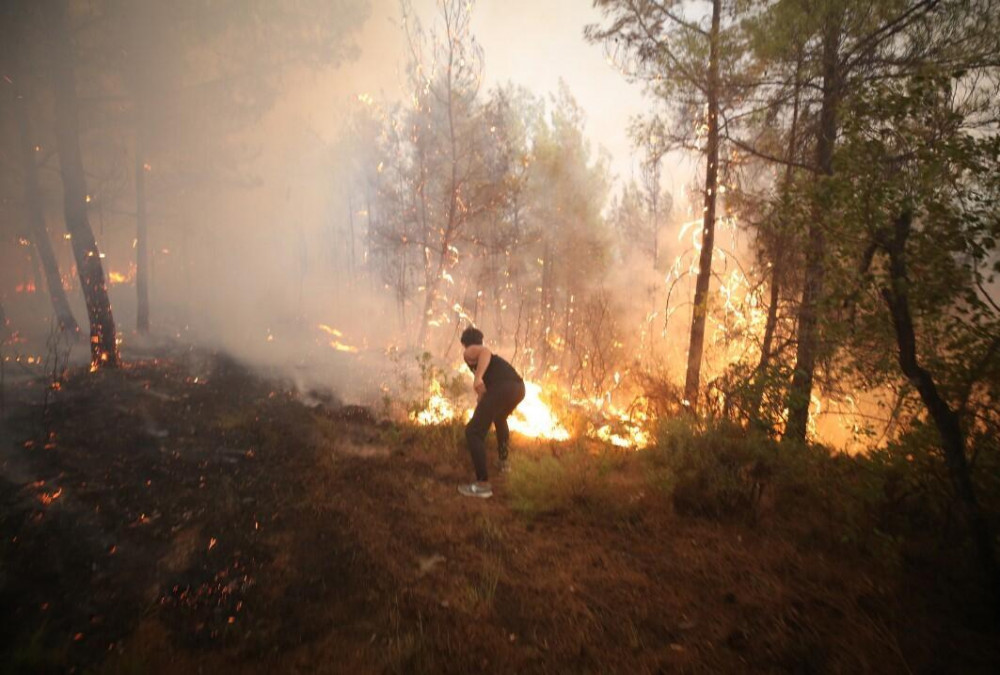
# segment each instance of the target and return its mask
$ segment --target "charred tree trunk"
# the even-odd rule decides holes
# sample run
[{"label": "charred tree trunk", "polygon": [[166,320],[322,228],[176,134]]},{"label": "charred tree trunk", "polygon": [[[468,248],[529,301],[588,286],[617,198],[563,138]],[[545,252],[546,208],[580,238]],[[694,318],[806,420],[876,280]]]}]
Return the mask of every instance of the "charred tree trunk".
[{"label": "charred tree trunk", "polygon": [[898,359],[902,372],[916,388],[939,433],[948,473],[976,547],[982,569],[989,585],[995,611],[1000,617],[1000,576],[989,526],[976,497],[965,452],[965,439],[959,416],[940,395],[932,375],[920,365],[917,357],[915,333],[908,298],[908,281],[905,248],[914,214],[907,208],[896,219],[891,237],[882,242],[890,261],[890,285],[881,291],[890,311],[899,351]]},{"label": "charred tree trunk", "polygon": [[710,283],[714,243],[716,211],[718,188],[720,82],[719,77],[719,37],[721,17],[721,0],[713,0],[711,31],[709,37],[710,44],[707,92],[708,116],[708,134],[706,152],[706,170],[702,246],[699,259],[699,270],[696,283],[684,392],[684,396],[692,412],[696,411],[708,305],[708,292]]},{"label": "charred tree trunk", "polygon": [[840,17],[831,17],[828,21],[823,40],[823,91],[821,107],[819,136],[817,140],[817,162],[821,194],[814,200],[814,208],[808,233],[804,286],[799,312],[795,368],[789,390],[787,404],[789,413],[783,440],[800,443],[805,441],[809,415],[813,378],[819,350],[819,307],[825,279],[825,254],[826,244],[824,220],[826,216],[825,199],[820,198],[824,188],[822,181],[833,174],[833,157],[838,125],[837,110],[840,100],[840,79],[838,57],[840,34]]},{"label": "charred tree trunk", "polygon": [[55,132],[63,185],[65,218],[72,245],[90,322],[92,368],[119,365],[115,325],[98,247],[87,214],[88,195],[79,139],[79,129],[73,47],[66,22],[67,6],[66,0],[44,0],[53,36],[51,44],[52,66],[52,78],[55,96]]},{"label": "charred tree trunk", "polygon": [[24,179],[25,201],[28,212],[28,219],[37,256],[44,273],[45,282],[53,307],[56,319],[60,328],[73,334],[79,334],[79,326],[69,306],[56,259],[45,225],[43,204],[37,169],[25,101],[21,92],[16,90],[13,107],[18,129],[20,158]]},{"label": "charred tree trunk", "polygon": [[136,195],[136,280],[137,302],[137,332],[148,333],[150,328],[149,315],[149,277],[147,208],[145,175],[146,171],[146,123],[145,104],[140,101],[138,106],[134,176]]}]

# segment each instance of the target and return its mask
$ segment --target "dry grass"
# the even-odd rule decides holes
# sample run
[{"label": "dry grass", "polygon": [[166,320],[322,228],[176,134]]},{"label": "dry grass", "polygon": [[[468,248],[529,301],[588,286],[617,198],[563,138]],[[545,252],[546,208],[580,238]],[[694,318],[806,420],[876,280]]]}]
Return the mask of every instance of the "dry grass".
[{"label": "dry grass", "polygon": [[[87,508],[49,514],[16,548],[3,548],[6,575],[20,592],[85,594],[106,623],[87,625],[87,637],[58,652],[75,620],[66,607],[33,643],[30,638],[40,625],[25,619],[21,651],[6,656],[60,668],[75,664],[106,672],[177,672],[177,668],[220,672],[671,672],[989,672],[1000,658],[994,634],[972,627],[953,603],[912,592],[933,578],[881,565],[878,549],[862,544],[869,487],[854,493],[859,469],[819,455],[768,464],[773,448],[726,430],[665,429],[655,449],[633,454],[591,443],[548,443],[515,438],[513,474],[494,477],[494,500],[466,500],[454,488],[472,473],[460,425],[420,428],[345,419],[334,410],[304,408],[290,395],[225,382],[179,391],[204,424],[192,435],[190,415],[173,405],[152,411],[177,453],[135,449],[146,422],[141,415],[117,417],[113,426],[90,406],[64,406],[58,437],[67,449],[33,456],[48,476],[63,474],[67,495]],[[218,590],[199,604],[183,602],[172,588],[181,583]],[[149,525],[122,527],[144,508],[162,514]],[[55,574],[42,586],[28,573],[51,569],[81,571],[77,576]],[[156,603],[119,594],[133,586],[155,592]],[[148,378],[165,390],[155,369],[121,373],[120,378]],[[185,556],[171,556],[169,546],[196,532]],[[106,584],[92,590],[91,548]],[[109,558],[103,538],[113,537],[121,550]],[[0,519],[8,542],[14,521]],[[235,625],[225,619],[243,601]],[[77,549],[61,545],[69,531]],[[105,521],[92,523],[96,505]],[[210,551],[203,536],[219,539]],[[112,613],[115,604],[137,611]],[[155,478],[149,490],[138,476]]]}]

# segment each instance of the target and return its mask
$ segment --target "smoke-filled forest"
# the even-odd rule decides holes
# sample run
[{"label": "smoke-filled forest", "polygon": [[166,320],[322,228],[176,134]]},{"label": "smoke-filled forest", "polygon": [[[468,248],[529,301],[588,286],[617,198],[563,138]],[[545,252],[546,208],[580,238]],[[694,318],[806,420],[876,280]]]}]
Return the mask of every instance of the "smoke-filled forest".
[{"label": "smoke-filled forest", "polygon": [[1000,659],[1000,3],[977,0],[6,0],[0,18],[0,672],[20,673],[334,672],[495,673],[997,673]]}]

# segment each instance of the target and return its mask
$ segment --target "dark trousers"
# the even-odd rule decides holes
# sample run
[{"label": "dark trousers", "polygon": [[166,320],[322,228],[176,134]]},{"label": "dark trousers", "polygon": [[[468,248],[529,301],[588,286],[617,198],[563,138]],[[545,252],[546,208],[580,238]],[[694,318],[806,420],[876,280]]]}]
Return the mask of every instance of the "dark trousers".
[{"label": "dark trousers", "polygon": [[498,447],[501,459],[506,459],[509,438],[508,417],[525,396],[525,389],[523,381],[509,380],[495,383],[489,386],[476,407],[472,417],[466,428],[466,438],[478,481],[488,481],[488,475],[485,448],[485,439],[491,424],[495,426]]}]

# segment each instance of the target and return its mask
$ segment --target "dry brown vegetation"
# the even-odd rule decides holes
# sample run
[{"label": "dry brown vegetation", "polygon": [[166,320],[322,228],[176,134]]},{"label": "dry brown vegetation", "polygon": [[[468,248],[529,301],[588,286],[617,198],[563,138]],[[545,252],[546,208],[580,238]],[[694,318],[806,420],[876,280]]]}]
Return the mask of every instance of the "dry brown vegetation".
[{"label": "dry brown vegetation", "polygon": [[803,459],[794,471],[768,462],[773,447],[720,431],[704,433],[666,428],[656,449],[627,455],[589,441],[558,444],[519,440],[513,474],[495,480],[495,500],[464,500],[454,486],[470,474],[458,427],[418,428],[375,421],[366,410],[330,402],[310,409],[286,386],[257,377],[224,358],[189,350],[91,376],[73,374],[44,413],[40,408],[43,383],[24,383],[8,394],[10,408],[2,437],[0,623],[2,662],[9,672],[630,672],[992,672],[1000,653],[963,577],[940,575],[930,562],[941,555],[942,533],[906,546],[875,529],[879,504],[835,491],[860,482],[858,466],[838,460]]}]

